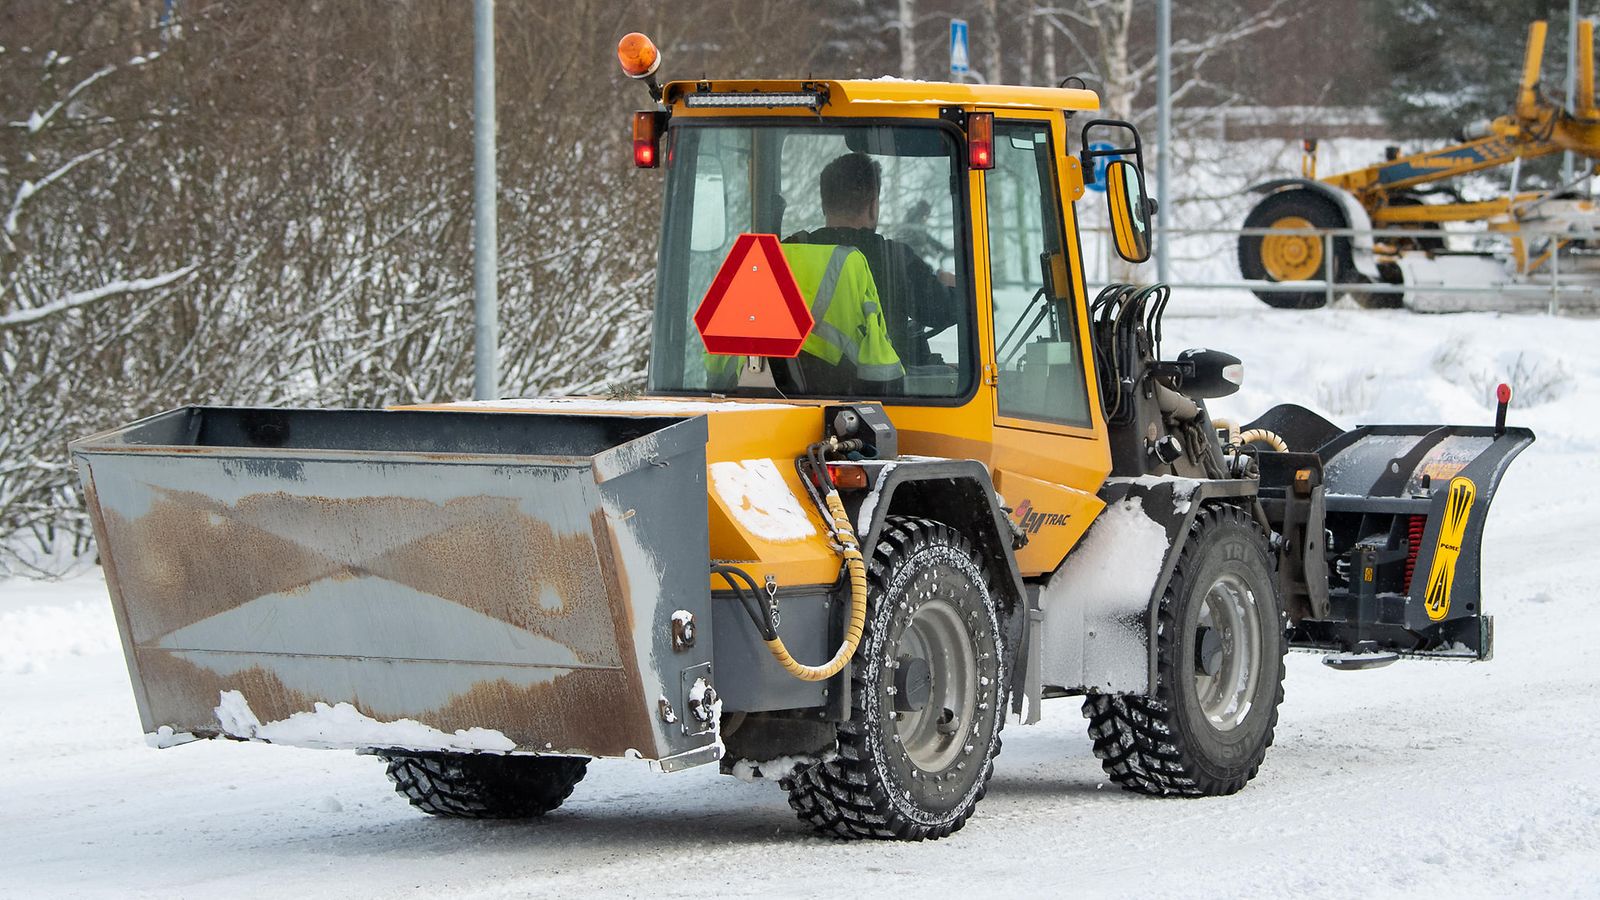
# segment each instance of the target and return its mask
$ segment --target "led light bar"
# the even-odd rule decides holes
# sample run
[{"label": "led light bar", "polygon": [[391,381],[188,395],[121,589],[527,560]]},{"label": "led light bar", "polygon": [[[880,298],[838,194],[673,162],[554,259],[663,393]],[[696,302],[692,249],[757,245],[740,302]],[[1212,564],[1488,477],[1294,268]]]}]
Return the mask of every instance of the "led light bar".
[{"label": "led light bar", "polygon": [[809,92],[731,92],[727,93],[697,92],[684,95],[684,102],[687,107],[752,108],[796,108],[818,109],[827,101],[824,94]]}]

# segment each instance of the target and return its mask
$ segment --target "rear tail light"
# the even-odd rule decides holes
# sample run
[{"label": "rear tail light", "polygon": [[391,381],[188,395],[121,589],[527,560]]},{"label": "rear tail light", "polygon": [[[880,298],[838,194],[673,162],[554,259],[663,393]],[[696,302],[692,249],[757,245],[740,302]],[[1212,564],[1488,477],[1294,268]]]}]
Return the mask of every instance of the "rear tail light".
[{"label": "rear tail light", "polygon": [[641,168],[655,168],[659,165],[660,149],[660,142],[666,117],[664,113],[656,111],[639,111],[634,114],[633,125],[633,157],[635,166]]},{"label": "rear tail light", "polygon": [[994,168],[993,123],[993,113],[972,113],[967,116],[967,138],[970,168],[976,170],[987,170]]}]

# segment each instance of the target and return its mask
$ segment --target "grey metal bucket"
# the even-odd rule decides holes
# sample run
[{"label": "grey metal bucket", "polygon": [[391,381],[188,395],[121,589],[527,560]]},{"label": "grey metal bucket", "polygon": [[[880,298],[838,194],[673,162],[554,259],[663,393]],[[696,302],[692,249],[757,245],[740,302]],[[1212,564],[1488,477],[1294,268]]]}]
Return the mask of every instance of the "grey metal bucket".
[{"label": "grey metal bucket", "polygon": [[250,738],[300,745],[554,753],[709,761],[715,729],[684,714],[696,679],[711,680],[712,628],[701,628],[692,646],[673,645],[672,618],[680,610],[709,623],[704,419],[425,411],[283,410],[190,407],[174,410],[70,445],[83,481],[145,731]]}]

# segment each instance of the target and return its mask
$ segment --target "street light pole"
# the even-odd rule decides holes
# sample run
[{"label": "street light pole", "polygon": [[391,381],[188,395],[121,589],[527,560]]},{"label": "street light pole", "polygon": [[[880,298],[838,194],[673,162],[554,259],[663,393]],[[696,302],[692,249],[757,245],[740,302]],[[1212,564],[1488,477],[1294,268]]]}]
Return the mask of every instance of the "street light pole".
[{"label": "street light pole", "polygon": [[480,400],[497,399],[499,395],[498,373],[497,249],[496,190],[494,0],[474,0],[474,61],[473,65],[474,157],[473,199],[474,215],[474,398]]},{"label": "street light pole", "polygon": [[1155,226],[1157,274],[1158,282],[1167,283],[1169,279],[1168,224],[1172,221],[1169,203],[1168,176],[1171,151],[1170,131],[1171,81],[1170,53],[1171,41],[1171,0],[1157,0],[1158,69],[1157,74],[1157,161],[1156,182],[1157,206]]}]

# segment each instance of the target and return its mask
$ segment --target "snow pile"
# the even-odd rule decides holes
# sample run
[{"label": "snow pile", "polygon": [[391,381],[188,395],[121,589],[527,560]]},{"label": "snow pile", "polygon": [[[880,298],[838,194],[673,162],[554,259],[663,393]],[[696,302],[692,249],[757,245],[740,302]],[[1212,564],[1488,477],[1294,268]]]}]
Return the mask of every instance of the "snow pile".
[{"label": "snow pile", "polygon": [[109,601],[103,598],[98,601],[82,601],[68,605],[38,605],[9,609],[0,608],[0,673],[23,674],[46,671],[54,661],[67,657],[82,657],[119,650],[120,641],[108,615]]},{"label": "snow pile", "polygon": [[240,691],[223,691],[215,711],[222,731],[232,737],[305,747],[360,749],[370,747],[396,747],[416,750],[508,752],[515,749],[515,743],[499,731],[481,728],[460,730],[450,734],[410,719],[381,722],[366,716],[349,703],[328,704],[316,702],[313,712],[298,712],[286,719],[264,724],[259,721]]},{"label": "snow pile", "polygon": [[786,755],[766,760],[741,759],[733,763],[730,774],[741,781],[752,783],[762,779],[777,780],[787,777],[798,768],[808,768],[837,759],[839,755],[836,749],[830,749],[819,756],[810,754]]},{"label": "snow pile", "polygon": [[1173,491],[1173,505],[1175,514],[1183,514],[1188,512],[1192,496],[1202,483],[1199,479],[1167,475],[1146,475],[1130,478],[1119,477],[1107,479],[1107,483],[1127,483],[1149,488],[1153,488],[1162,484],[1171,484]]},{"label": "snow pile", "polygon": [[760,539],[777,543],[801,541],[813,536],[818,532],[798,499],[783,478],[772,459],[754,459],[741,461],[712,463],[708,468],[713,489],[735,518],[739,525]]},{"label": "snow pile", "polygon": [[[1236,395],[1208,402],[1212,415],[1246,424],[1276,403],[1290,402],[1305,406],[1345,429],[1368,423],[1493,424],[1496,385],[1504,380],[1515,388],[1508,423],[1533,428],[1539,441],[1530,452],[1600,451],[1600,434],[1586,400],[1600,393],[1600,320],[1521,314],[1466,314],[1427,316],[1400,311],[1362,310],[1342,303],[1333,308],[1308,311],[1274,311],[1245,294],[1227,298],[1228,315],[1194,315],[1193,306],[1215,313],[1205,292],[1176,291],[1167,315],[1164,356],[1171,357],[1184,347],[1214,347],[1244,358],[1247,378]],[[1315,335],[1314,340],[1283,340],[1285,327]]]},{"label": "snow pile", "polygon": [[199,740],[197,736],[188,732],[176,732],[170,725],[161,725],[156,732],[147,733],[144,740],[148,746],[158,749],[164,749]]}]

